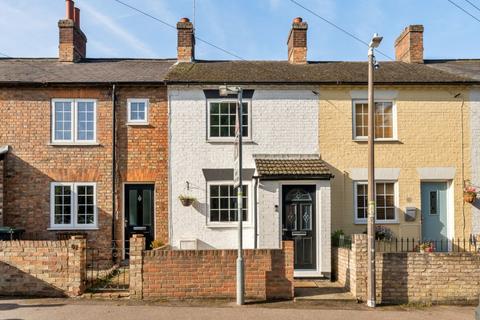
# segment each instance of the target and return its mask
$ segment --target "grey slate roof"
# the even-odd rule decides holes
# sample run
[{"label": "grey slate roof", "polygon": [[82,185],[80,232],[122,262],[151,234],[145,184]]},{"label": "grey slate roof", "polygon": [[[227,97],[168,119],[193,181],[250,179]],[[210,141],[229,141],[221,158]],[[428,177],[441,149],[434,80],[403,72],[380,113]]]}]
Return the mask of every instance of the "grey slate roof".
[{"label": "grey slate roof", "polygon": [[164,82],[167,73],[176,60],[148,59],[86,59],[80,62],[74,63],[61,63],[55,58],[34,58],[30,59],[26,58],[0,58],[0,83],[109,83],[113,82],[122,83],[131,83]]},{"label": "grey slate roof", "polygon": [[[284,61],[197,61],[193,63],[180,63],[173,68],[167,76],[167,81],[173,83],[252,83],[323,84],[365,84],[367,80],[367,62],[310,62],[305,65],[294,65]],[[399,83],[403,84],[442,83],[469,83],[478,81],[466,76],[462,76],[420,64],[411,64],[400,62],[380,62],[380,67],[375,74],[375,83]]]},{"label": "grey slate roof", "polygon": [[298,177],[305,176],[322,176],[326,178],[329,178],[331,174],[326,164],[319,157],[285,156],[280,155],[277,157],[255,157],[255,161],[257,172],[260,177],[285,176],[293,176]]},{"label": "grey slate roof", "polygon": [[451,60],[425,60],[425,64],[436,69],[459,75],[459,76],[472,78],[480,81],[480,59],[453,59]]},{"label": "grey slate roof", "polygon": [[[277,84],[367,84],[367,62],[310,62],[305,65],[294,65],[284,61],[204,61],[198,60],[192,63],[178,63],[173,59],[88,59],[75,63],[61,63],[55,58],[0,58],[0,83],[40,84],[45,83],[162,83],[188,83],[217,84],[228,83]],[[442,62],[438,60],[427,60],[425,64],[409,64],[401,62],[380,62],[380,69],[376,71],[375,79],[376,83],[395,84],[413,84],[480,83],[480,77],[477,71],[480,70],[480,60]]]}]

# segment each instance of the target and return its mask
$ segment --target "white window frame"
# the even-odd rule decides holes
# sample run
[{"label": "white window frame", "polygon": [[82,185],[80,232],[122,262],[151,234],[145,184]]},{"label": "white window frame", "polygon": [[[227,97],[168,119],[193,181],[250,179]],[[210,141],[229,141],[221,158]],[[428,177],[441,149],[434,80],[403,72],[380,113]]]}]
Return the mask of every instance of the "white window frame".
[{"label": "white window frame", "polygon": [[[51,99],[51,140],[53,144],[57,144],[61,145],[66,144],[82,145],[97,144],[97,99]],[[55,126],[56,122],[55,113],[55,102],[70,102],[72,106],[72,111],[71,120],[72,124],[71,129],[72,131],[70,140],[55,139]],[[93,102],[94,109],[94,113],[93,122],[94,123],[93,138],[92,140],[78,140],[78,135],[77,106],[77,102]]]},{"label": "white window frame", "polygon": [[[98,229],[98,217],[97,196],[97,192],[96,183],[92,182],[52,182],[50,190],[50,226],[49,230],[87,230]],[[78,200],[77,187],[80,186],[93,186],[94,192],[94,224],[81,224],[77,223],[78,209]],[[71,189],[71,224],[55,224],[55,186],[69,186]]]},{"label": "white window frame", "polygon": [[[375,99],[375,102],[383,103],[387,102],[392,103],[392,138],[375,138],[375,141],[398,141],[397,126],[397,109],[396,100],[392,99]],[[367,141],[369,136],[356,136],[356,104],[368,104],[368,100],[364,99],[352,99],[352,137],[354,141]]]},{"label": "white window frame", "polygon": [[[130,125],[148,125],[149,123],[149,99],[143,98],[131,98],[127,99],[127,124]],[[145,119],[141,120],[132,120],[131,117],[131,103],[145,103]]]},{"label": "white window frame", "polygon": [[[382,224],[395,224],[399,223],[399,192],[398,181],[392,180],[378,180],[374,183],[394,183],[394,202],[395,210],[394,208],[395,219],[391,220],[387,220],[383,219],[381,220],[377,219],[375,212],[375,223]],[[358,209],[357,200],[357,185],[368,185],[368,181],[354,181],[353,186],[353,192],[354,224],[367,224],[367,218],[363,219],[359,219],[357,213],[357,207]]]},{"label": "white window frame", "polygon": [[[210,221],[210,185],[234,185],[233,179],[232,181],[226,180],[222,181],[208,181],[207,184],[207,226],[211,228],[218,227],[223,228],[227,227],[228,228],[238,228],[238,221],[223,222],[221,221]],[[251,216],[252,208],[252,187],[250,182],[243,182],[243,186],[247,187],[247,220],[243,222],[243,226],[248,227],[252,227],[252,220]]]},{"label": "white window frame", "polygon": [[[216,98],[214,99],[208,99],[207,102],[207,140],[215,142],[234,142],[235,137],[211,137],[210,114],[210,103],[230,103],[234,102],[237,103],[237,99],[229,98],[222,99],[220,98]],[[247,103],[248,115],[248,129],[247,136],[242,137],[243,141],[252,141],[252,114],[251,99],[246,99],[241,102],[243,103]]]}]

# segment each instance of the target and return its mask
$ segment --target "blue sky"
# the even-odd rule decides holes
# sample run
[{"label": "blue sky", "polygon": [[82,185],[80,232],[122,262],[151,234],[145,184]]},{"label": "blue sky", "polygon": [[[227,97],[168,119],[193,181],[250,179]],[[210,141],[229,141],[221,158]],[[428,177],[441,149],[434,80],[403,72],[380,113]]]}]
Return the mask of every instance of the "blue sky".
[{"label": "blue sky", "polygon": [[[366,48],[288,0],[196,0],[196,29],[197,35],[246,59],[261,60],[285,60],[287,53],[286,41],[292,18],[302,16],[309,25],[309,43],[308,60],[366,60]],[[296,0],[367,42],[375,31],[384,36],[381,50],[393,58],[393,41],[407,24],[425,24],[425,58],[480,58],[479,23],[445,0]],[[176,56],[176,31],[129,9],[112,0],[77,0],[76,5],[81,8],[81,27],[88,37],[87,52],[88,57],[121,57],[172,58]],[[0,0],[0,51],[11,56],[26,57],[57,57],[58,35],[57,21],[65,16],[65,5],[63,0]],[[184,16],[193,18],[192,0],[122,0],[172,24]],[[229,56],[204,44],[198,42],[196,54],[198,59],[233,59]],[[480,12],[463,0],[453,0],[479,18]],[[469,0],[480,6],[480,0]]]}]

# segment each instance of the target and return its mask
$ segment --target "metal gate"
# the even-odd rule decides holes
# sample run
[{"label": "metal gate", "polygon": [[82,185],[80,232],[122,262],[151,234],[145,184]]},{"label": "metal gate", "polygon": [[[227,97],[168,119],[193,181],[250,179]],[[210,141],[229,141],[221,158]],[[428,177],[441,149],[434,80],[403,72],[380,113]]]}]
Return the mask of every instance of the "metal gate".
[{"label": "metal gate", "polygon": [[104,248],[95,246],[91,242],[87,242],[86,259],[87,259],[86,268],[85,286],[87,291],[93,292],[100,291],[121,291],[129,289],[129,282],[130,280],[129,273],[128,248],[123,241],[112,241],[112,245],[108,248]]}]

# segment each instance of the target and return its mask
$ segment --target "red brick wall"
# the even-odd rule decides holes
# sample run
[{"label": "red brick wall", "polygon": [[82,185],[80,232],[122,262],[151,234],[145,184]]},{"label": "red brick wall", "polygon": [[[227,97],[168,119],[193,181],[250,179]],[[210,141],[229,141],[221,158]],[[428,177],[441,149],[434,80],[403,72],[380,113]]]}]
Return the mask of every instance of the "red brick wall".
[{"label": "red brick wall", "polygon": [[[236,250],[160,250],[140,251],[141,244],[137,246],[136,242],[144,241],[143,238],[133,238],[132,245],[130,267],[133,271],[130,276],[130,289],[132,298],[155,299],[225,298],[235,298],[236,290],[236,262],[237,254]],[[279,299],[293,299],[293,243],[284,241],[284,249],[245,250],[244,254],[246,287],[245,292],[248,299],[260,300]]]},{"label": "red brick wall", "polygon": [[[168,240],[168,125],[168,111],[166,87],[143,87],[139,88],[125,87],[119,90],[117,95],[118,109],[118,140],[117,147],[118,171],[121,182],[140,182],[151,183],[155,185],[155,238],[167,244]],[[127,102],[128,98],[149,98],[149,126],[127,126]],[[120,204],[123,199],[122,189],[120,185]],[[117,238],[122,237],[117,232]]]},{"label": "red brick wall", "polygon": [[[97,182],[97,198],[99,230],[85,232],[91,246],[107,249],[111,247],[112,201],[112,109],[111,86],[95,87],[63,87],[34,88],[24,87],[0,87],[0,145],[11,145],[11,150],[7,156],[4,203],[4,219],[5,225],[23,228],[37,239],[48,239],[55,240],[60,232],[48,230],[50,222],[50,183],[54,181],[73,182]],[[117,239],[122,239],[123,234],[122,205],[122,183],[128,181],[153,182],[156,187],[156,236],[166,242],[168,235],[167,206],[167,171],[168,147],[167,95],[165,86],[145,87],[124,87],[117,87],[118,102],[117,107],[118,148],[117,153],[118,164],[117,185],[118,195],[116,221]],[[50,144],[51,136],[51,102],[52,98],[85,98],[97,100],[97,138],[99,145],[91,146],[54,146]],[[146,127],[126,127],[126,98],[150,98],[150,125]]]},{"label": "red brick wall", "polygon": [[0,241],[0,295],[48,296],[78,296],[84,291],[85,269],[85,252],[86,244],[85,239],[72,239],[67,241]]}]

